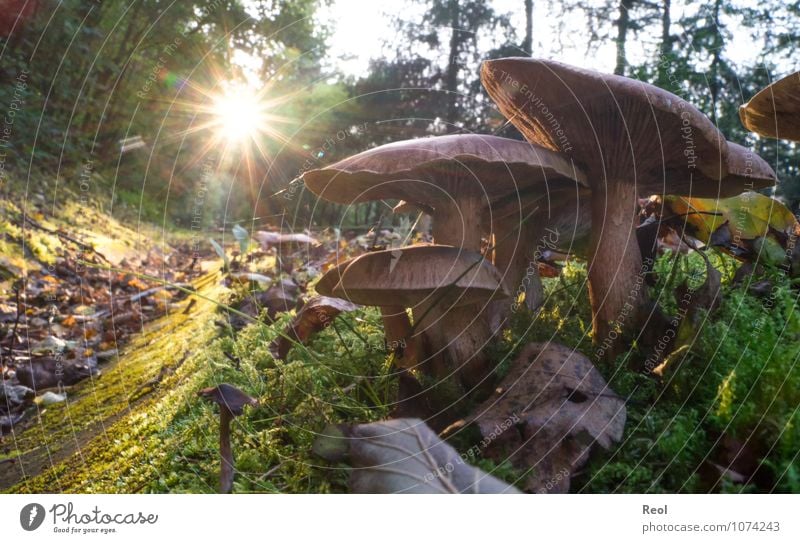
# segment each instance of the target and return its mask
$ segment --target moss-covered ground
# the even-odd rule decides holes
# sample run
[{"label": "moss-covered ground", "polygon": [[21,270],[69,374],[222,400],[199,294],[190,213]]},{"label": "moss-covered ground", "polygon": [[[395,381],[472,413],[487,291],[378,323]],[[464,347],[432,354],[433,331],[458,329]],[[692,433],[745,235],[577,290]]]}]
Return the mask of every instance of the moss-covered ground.
[{"label": "moss-covered ground", "polygon": [[[150,324],[97,379],[77,385],[66,404],[48,407],[23,431],[6,439],[2,459],[20,455],[28,478],[3,476],[11,492],[216,492],[219,466],[216,408],[197,399],[197,390],[222,382],[232,383],[258,398],[261,404],[234,421],[233,444],[237,471],[235,492],[346,492],[346,469],[315,458],[310,451],[315,436],[327,423],[372,421],[388,415],[397,387],[384,346],[379,313],[368,308],[342,315],[303,347],[295,347],[284,362],[273,359],[267,346],[294,315],[281,314],[274,323],[255,322],[236,332],[226,324],[225,311],[202,297],[188,315],[178,311]],[[729,257],[712,255],[717,268],[723,271],[722,303],[713,314],[701,313],[696,341],[681,351],[662,380],[629,370],[649,357],[650,350],[637,345],[614,363],[597,365],[612,387],[628,400],[628,419],[622,444],[616,450],[597,454],[572,482],[575,492],[800,492],[798,456],[800,449],[800,317],[796,291],[789,279],[776,271],[767,274],[773,288],[761,298],[732,283],[734,267]],[[523,312],[515,314],[513,325],[493,353],[502,374],[521,346],[530,341],[556,341],[592,354],[585,268],[570,264],[559,278],[545,280],[548,299],[538,318]],[[650,291],[668,313],[676,309],[675,290],[682,281],[703,282],[704,263],[697,255],[675,259],[667,255],[657,263],[658,286]],[[201,286],[201,295],[227,303],[239,295],[222,287],[217,275]],[[509,466],[480,461],[481,467],[511,481],[519,476]],[[740,457],[750,463],[746,473],[723,473],[718,467]],[[161,373],[159,385],[141,388]]]}]

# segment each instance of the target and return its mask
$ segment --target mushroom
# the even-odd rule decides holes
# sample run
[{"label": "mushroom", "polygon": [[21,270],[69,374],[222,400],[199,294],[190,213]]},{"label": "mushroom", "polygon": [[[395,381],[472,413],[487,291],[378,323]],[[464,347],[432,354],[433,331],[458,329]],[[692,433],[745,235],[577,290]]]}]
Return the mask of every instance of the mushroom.
[{"label": "mushroom", "polygon": [[773,83],[760,91],[745,104],[739,107],[740,120],[747,129],[760,135],[778,139],[786,139],[794,141],[800,141],[800,72],[796,72]]},{"label": "mushroom", "polygon": [[[394,348],[394,361],[398,368],[405,369],[413,368],[419,363],[421,352],[419,341],[411,339],[412,324],[404,307],[391,303],[387,305],[382,305],[370,303],[365,305],[378,306],[381,313],[384,329],[385,340],[387,347]],[[354,260],[350,259],[341,263],[327,271],[318,281],[315,286],[316,292],[324,296],[333,297],[340,297],[332,292],[340,281],[346,267]],[[398,350],[399,345],[404,347]]]},{"label": "mushroom", "polygon": [[[482,307],[494,298],[508,296],[498,271],[479,254],[452,246],[423,245],[394,250],[371,252],[352,259],[342,271],[338,268],[327,272],[339,275],[339,280],[331,294],[358,304],[404,309],[411,308],[414,316],[413,341],[424,341],[429,357],[415,369],[432,378],[439,387],[437,408],[444,409],[469,396],[482,394],[492,383],[490,376],[493,369],[483,351],[491,336],[486,320],[481,317]],[[320,281],[331,281],[325,277]]]},{"label": "mushroom", "polygon": [[[590,296],[593,312],[593,335],[595,342],[616,342],[622,328],[638,320],[643,298],[642,263],[636,235],[639,196],[655,193],[714,197],[737,194],[748,188],[737,178],[727,179],[729,145],[712,122],[693,106],[674,94],[645,83],[620,76],[604,74],[551,61],[526,58],[508,58],[483,62],[481,70],[482,82],[502,113],[521,131],[528,141],[565,154],[586,170],[592,192],[592,235],[589,270]],[[611,357],[616,349],[606,349]]]},{"label": "mushroom", "polygon": [[[524,291],[526,306],[534,312],[543,302],[543,289],[535,263],[537,255],[552,249],[549,245],[556,243],[563,247],[565,240],[560,237],[568,233],[567,247],[582,243],[588,236],[591,225],[590,221],[589,192],[580,185],[586,177],[579,170],[575,170],[576,183],[543,183],[520,194],[514,194],[494,202],[483,210],[484,235],[490,239],[494,236],[493,253],[493,263],[501,273],[512,295],[516,292]],[[401,200],[393,209],[394,214],[413,213],[433,214],[433,210],[426,206]],[[493,331],[497,332],[509,309],[502,301],[494,301],[490,313]],[[558,240],[552,239],[554,234]]]},{"label": "mushroom", "polygon": [[[494,203],[508,198],[523,202],[531,195],[540,195],[563,189],[574,192],[576,184],[586,183],[584,174],[561,154],[525,142],[492,136],[469,134],[446,136],[404,141],[386,145],[361,153],[325,168],[304,173],[304,180],[311,191],[323,198],[345,204],[384,198],[393,198],[406,200],[397,206],[397,212],[406,212],[414,208],[431,214],[433,218],[434,243],[456,246],[475,252],[481,251],[481,237],[495,227],[491,212]],[[514,291],[520,286],[513,282],[519,277],[507,273],[513,257],[524,260],[529,248],[524,245],[526,237],[518,232],[523,220],[518,217],[515,225],[511,219],[502,225],[503,237],[496,239],[495,261],[503,274],[508,276],[507,290]],[[541,299],[541,294],[530,297],[537,300]]]},{"label": "mushroom", "polygon": [[217,386],[204,389],[198,392],[199,396],[207,400],[218,404],[220,409],[220,452],[222,460],[220,474],[220,493],[231,493],[234,474],[234,468],[230,437],[230,424],[233,418],[242,414],[245,405],[256,406],[258,401],[239,389],[227,383],[223,383]]},{"label": "mushroom", "polygon": [[308,188],[322,198],[341,204],[349,204],[380,199],[400,199],[431,208],[433,219],[433,235],[435,243],[455,246],[477,252],[481,250],[482,208],[495,200],[545,182],[561,182],[574,177],[574,168],[563,156],[521,141],[487,135],[463,134],[410,140],[384,145],[345,159],[328,167],[307,172],[302,176]]},{"label": "mushroom", "polygon": [[683,171],[665,170],[664,175],[666,190],[661,194],[711,198],[715,199],[733,197],[749,190],[758,190],[776,185],[777,177],[771,166],[762,158],[751,150],[741,145],[727,141],[728,153],[726,160],[726,166],[727,174],[721,183],[717,180],[699,172],[694,173],[691,180],[691,185],[685,182],[686,178]]}]

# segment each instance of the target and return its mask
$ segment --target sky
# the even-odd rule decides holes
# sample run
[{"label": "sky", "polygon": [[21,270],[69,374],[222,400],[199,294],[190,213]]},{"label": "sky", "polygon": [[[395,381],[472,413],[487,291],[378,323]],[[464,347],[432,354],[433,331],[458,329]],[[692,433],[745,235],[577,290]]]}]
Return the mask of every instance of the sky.
[{"label": "sky", "polygon": [[[333,4],[320,12],[319,18],[332,28],[328,54],[331,64],[347,75],[364,75],[367,71],[370,58],[381,57],[383,41],[394,36],[390,13],[402,13],[404,17],[409,17],[410,9],[403,0],[334,0]],[[565,15],[565,31],[560,35],[565,47],[558,53],[558,35],[551,27],[546,2],[534,2],[534,56],[555,58],[574,65],[604,71],[613,71],[615,52],[613,45],[609,42],[588,56],[585,48],[585,23],[582,17]],[[759,51],[753,44],[747,32],[735,33],[725,52],[736,62],[747,62],[757,59]],[[496,12],[509,14],[512,24],[516,28],[518,39],[523,38],[525,22],[523,0],[492,0]],[[628,51],[629,61],[635,63],[643,59],[644,48],[633,45]],[[672,33],[678,33],[681,29],[673,25]],[[673,13],[673,20],[677,20],[681,14]],[[753,3],[752,0],[743,0],[739,3]]]},{"label": "sky", "polygon": [[[407,19],[413,11],[401,0],[334,0],[333,4],[320,12],[320,19],[332,27],[332,34],[329,43],[329,55],[339,70],[348,75],[363,75],[367,73],[369,59],[381,56],[384,39],[394,36],[393,15],[400,13]],[[523,0],[495,0],[491,2],[497,13],[508,13],[520,39],[524,33],[525,18]],[[553,43],[555,38],[551,33],[548,25],[538,25],[534,24],[534,42],[541,44]],[[586,56],[574,44],[566,50],[562,60],[569,63],[577,63]],[[543,7],[534,5],[534,21],[544,19]],[[604,55],[608,57],[613,69],[614,48],[608,48]]]}]

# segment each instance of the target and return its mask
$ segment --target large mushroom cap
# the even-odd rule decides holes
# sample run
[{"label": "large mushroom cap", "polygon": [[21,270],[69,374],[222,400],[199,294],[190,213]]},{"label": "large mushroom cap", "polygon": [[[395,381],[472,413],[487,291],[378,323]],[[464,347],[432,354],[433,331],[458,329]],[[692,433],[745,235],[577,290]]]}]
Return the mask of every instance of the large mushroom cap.
[{"label": "large mushroom cap", "polygon": [[219,405],[221,409],[226,409],[234,416],[238,416],[242,414],[245,405],[255,406],[258,403],[256,399],[248,395],[239,389],[227,383],[223,383],[217,386],[204,389],[198,392],[198,395]]},{"label": "large mushroom cap", "polygon": [[481,70],[482,82],[504,115],[532,142],[569,155],[578,163],[586,165],[594,183],[623,178],[640,186],[643,194],[649,186],[658,193],[665,169],[689,172],[696,169],[712,179],[719,179],[725,175],[727,147],[725,138],[707,117],[686,101],[663,89],[629,78],[586,70],[553,61],[525,58],[508,58],[483,62]]},{"label": "large mushroom cap", "polygon": [[585,176],[560,154],[522,141],[487,135],[465,134],[425,138],[391,143],[361,153],[324,168],[305,172],[303,179],[310,190],[324,199],[343,204],[381,199],[401,199],[433,206],[448,203],[459,196],[470,194],[492,199],[544,182],[569,179],[585,184]]},{"label": "large mushroom cap", "polygon": [[800,141],[800,72],[796,72],[772,84],[758,92],[749,102],[741,106],[739,110],[740,119],[746,128],[763,136],[796,141]]},{"label": "large mushroom cap", "polygon": [[770,165],[758,155],[748,148],[732,142],[728,142],[728,155],[726,161],[728,173],[720,182],[705,175],[698,171],[689,174],[684,171],[675,171],[667,170],[663,176],[664,182],[663,186],[655,193],[706,198],[725,198],[735,196],[749,190],[758,190],[776,185],[777,179],[776,174]]},{"label": "large mushroom cap", "polygon": [[485,302],[495,297],[509,296],[498,271],[479,254],[450,246],[438,245],[427,245],[367,253],[351,260],[333,291],[333,295],[362,305],[414,307],[427,302],[437,302],[442,295],[441,305],[459,306]]}]

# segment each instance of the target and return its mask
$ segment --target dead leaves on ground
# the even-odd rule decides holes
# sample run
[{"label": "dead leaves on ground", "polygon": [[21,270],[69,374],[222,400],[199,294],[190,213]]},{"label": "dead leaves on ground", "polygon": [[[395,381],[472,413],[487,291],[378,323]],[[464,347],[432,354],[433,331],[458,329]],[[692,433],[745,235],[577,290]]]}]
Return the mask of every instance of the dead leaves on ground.
[{"label": "dead leaves on ground", "polygon": [[609,449],[622,438],[626,417],[625,401],[614,393],[588,359],[579,352],[555,343],[531,343],[523,350],[492,396],[473,410],[473,414],[446,430],[444,434],[451,434],[463,427],[473,425],[479,430],[481,440],[478,446],[483,455],[501,462],[507,459],[516,467],[529,472],[523,483],[523,490],[536,493],[567,492],[570,486],[570,479],[586,462],[594,446]]},{"label": "dead leaves on ground", "polygon": [[[57,246],[51,265],[31,261],[24,276],[2,276],[4,295],[0,302],[0,352],[2,356],[2,383],[4,387],[24,387],[40,395],[44,389],[70,386],[100,373],[100,364],[114,356],[120,344],[133,334],[139,333],[147,322],[164,315],[178,307],[176,303],[184,297],[184,293],[160,282],[147,280],[143,275],[152,275],[174,284],[188,285],[187,281],[200,273],[195,267],[197,254],[188,243],[163,251],[164,246],[152,247],[134,261],[122,260],[118,267],[132,272],[107,271],[108,264],[102,255],[72,235],[59,231],[60,238],[67,241]],[[0,405],[0,414],[7,429],[21,420],[33,403],[31,397],[26,402]]]}]

